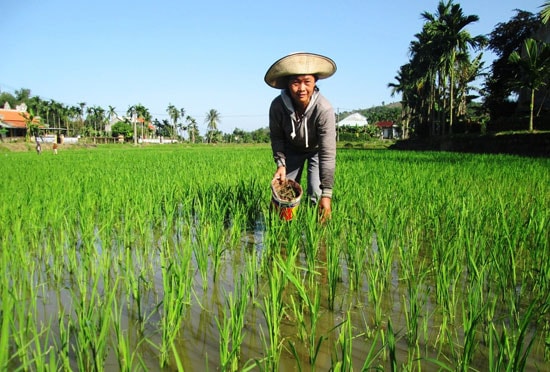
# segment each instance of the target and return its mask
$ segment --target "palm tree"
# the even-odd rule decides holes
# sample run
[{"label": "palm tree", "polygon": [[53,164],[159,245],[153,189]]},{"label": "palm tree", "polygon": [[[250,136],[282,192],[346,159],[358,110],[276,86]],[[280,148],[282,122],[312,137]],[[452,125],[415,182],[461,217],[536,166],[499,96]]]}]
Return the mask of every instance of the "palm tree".
[{"label": "palm tree", "polygon": [[467,56],[468,48],[481,49],[486,43],[486,39],[483,35],[472,37],[465,27],[479,20],[478,15],[464,15],[462,8],[459,4],[453,4],[452,0],[446,2],[440,1],[435,15],[426,12],[422,13],[422,17],[426,20],[431,27],[429,29],[432,33],[432,43],[438,49],[436,57],[439,69],[439,77],[444,85],[443,88],[448,92],[449,106],[449,131],[452,135],[453,121],[455,113],[454,107],[455,97],[457,64],[461,63],[468,62]]},{"label": "palm tree", "polygon": [[[92,133],[92,129],[95,131],[94,108],[95,107],[87,107],[86,110],[86,114],[87,114],[85,122],[87,122],[87,127],[91,127],[90,128],[88,131],[89,135],[90,134]],[[95,137],[95,133],[94,133],[94,137]],[[94,143],[95,141],[95,139],[94,138]]]},{"label": "palm tree", "polygon": [[409,136],[409,127],[411,120],[415,112],[415,102],[418,101],[415,86],[416,86],[413,74],[410,63],[401,66],[397,76],[395,76],[396,83],[389,83],[388,87],[392,88],[391,94],[392,98],[396,93],[401,93],[402,96],[401,101],[401,121],[403,136],[406,140]]},{"label": "palm tree", "polygon": [[80,102],[78,103],[79,109],[79,114],[80,126],[82,127],[84,124],[83,116],[85,112],[84,107],[85,109],[86,103],[84,102]]},{"label": "palm tree", "polygon": [[550,1],[546,1],[541,7],[542,9],[540,15],[541,13],[541,20],[543,24],[547,24],[550,19]]},{"label": "palm tree", "polygon": [[[59,129],[64,127],[67,134],[68,134],[69,128],[69,123],[70,109],[67,105],[61,104],[58,113],[59,114],[61,119],[60,123],[61,123],[62,121],[63,125],[60,124]],[[60,134],[60,132],[57,133]]]},{"label": "palm tree", "polygon": [[[20,103],[25,102],[35,97],[32,97],[31,96],[31,90],[26,88],[22,88],[18,90],[16,89],[14,92],[16,101]],[[37,98],[39,99],[39,97],[35,96]]]},{"label": "palm tree", "polygon": [[139,103],[133,106],[132,106],[134,110],[136,117],[140,123],[141,129],[141,137],[144,138],[144,125],[149,122],[150,122],[151,118],[151,116],[148,109],[144,106]]},{"label": "palm tree", "polygon": [[152,117],[148,109],[144,106],[140,104],[136,104],[136,110],[138,114],[138,118],[140,118],[141,128],[141,137],[144,138],[144,129],[146,125],[148,126],[152,119]]},{"label": "palm tree", "polygon": [[131,118],[131,120],[133,128],[133,135],[134,145],[137,145],[137,131],[136,127],[137,111],[135,105],[131,105],[133,106],[129,106],[126,115]]},{"label": "palm tree", "polygon": [[106,120],[105,111],[102,107],[96,105],[95,110],[96,120],[99,124],[99,132],[102,137],[105,130],[105,124]]},{"label": "palm tree", "polygon": [[[109,127],[110,128],[114,117],[116,117],[116,108],[113,106],[109,105],[108,108],[106,121],[107,119],[108,121],[107,123]],[[110,136],[111,132],[109,131],[108,135]]]},{"label": "palm tree", "polygon": [[174,135],[176,130],[177,123],[180,116],[180,112],[175,106],[170,103],[167,108],[167,112],[172,121],[172,139],[174,139]]},{"label": "palm tree", "polygon": [[532,38],[528,38],[524,42],[525,55],[523,59],[517,51],[512,52],[509,58],[510,62],[519,65],[521,72],[520,79],[518,83],[521,88],[526,88],[530,90],[530,109],[529,132],[533,131],[535,92],[540,88],[548,84],[550,76],[550,44],[543,42],[538,42]]},{"label": "palm tree", "polygon": [[161,123],[160,121],[157,126],[158,127],[157,132],[160,136],[166,137],[170,137],[172,133],[171,129],[171,125],[168,119],[163,119]]},{"label": "palm tree", "polygon": [[[71,119],[73,126],[73,135],[76,131],[76,124],[80,114],[80,107],[76,106],[70,106],[68,110],[68,115]],[[67,126],[67,134],[69,137],[70,133],[69,128]]]},{"label": "palm tree", "polygon": [[109,105],[108,108],[108,113],[109,121],[112,121],[113,117],[117,116],[116,115],[116,108],[113,106]]},{"label": "palm tree", "polygon": [[[185,132],[186,128],[186,127],[182,121],[177,127],[178,129],[178,136],[180,136],[180,132],[182,131]],[[182,120],[185,118],[185,110],[184,108],[180,108],[179,113]],[[182,133],[181,136],[183,140],[184,138],[183,134]]]},{"label": "palm tree", "polygon": [[51,113],[53,117],[54,115],[54,106],[56,102],[52,99],[50,99],[49,102],[44,102],[44,104],[43,111],[41,108],[40,113],[45,112],[45,122],[43,122],[49,126],[47,127],[51,127],[54,126],[55,122],[54,121],[50,116]]},{"label": "palm tree", "polygon": [[40,121],[38,116],[35,113],[33,108],[29,108],[27,112],[22,113],[23,118],[24,116],[26,126],[27,128],[26,132],[25,137],[26,142],[30,142],[30,139],[31,135],[36,137],[38,134],[39,125]]},{"label": "palm tree", "polygon": [[[32,97],[27,98],[23,101],[16,101],[22,103],[26,103],[28,111],[33,110],[35,116],[39,116],[43,110],[47,107],[47,102],[43,101],[40,97],[36,96],[32,96]],[[28,91],[30,95],[30,91],[23,89],[20,91],[16,91],[16,96],[25,96],[27,91]]]},{"label": "palm tree", "polygon": [[434,55],[434,50],[439,50],[434,45],[432,25],[428,23],[423,26],[422,31],[414,36],[418,39],[410,43],[410,51],[411,58],[408,64],[401,66],[401,78],[405,80],[403,87],[405,89],[404,96],[410,109],[410,120],[412,121],[418,135],[426,132],[427,127],[427,123],[431,123],[429,130],[430,135],[436,133],[442,120],[438,117],[441,113],[444,105],[440,102],[442,96],[439,69],[437,59]]},{"label": "palm tree", "polygon": [[469,94],[471,90],[480,94],[481,90],[470,85],[474,80],[482,74],[484,63],[482,60],[482,55],[481,53],[470,62],[468,58],[467,63],[461,63],[458,65],[459,69],[457,72],[457,99],[458,103],[457,108],[457,117],[465,116],[467,111],[467,104],[475,97]]},{"label": "palm tree", "polygon": [[186,122],[188,123],[187,128],[189,134],[189,138],[191,142],[191,143],[195,143],[195,139],[197,134],[198,134],[198,129],[196,121],[193,117],[189,116],[186,117]]},{"label": "palm tree", "polygon": [[213,136],[217,130],[217,122],[220,121],[220,115],[218,111],[214,109],[211,109],[206,115],[205,122],[207,125],[208,141],[211,142]]}]

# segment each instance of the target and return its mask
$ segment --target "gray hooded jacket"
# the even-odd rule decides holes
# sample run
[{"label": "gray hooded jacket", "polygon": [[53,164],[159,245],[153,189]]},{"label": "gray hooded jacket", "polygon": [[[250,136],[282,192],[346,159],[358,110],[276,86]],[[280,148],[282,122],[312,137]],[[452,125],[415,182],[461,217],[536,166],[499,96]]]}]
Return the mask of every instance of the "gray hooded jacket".
[{"label": "gray hooded jacket", "polygon": [[322,197],[332,197],[332,190],[334,181],[336,150],[336,127],[334,111],[330,103],[316,90],[313,94],[310,102],[302,118],[298,120],[290,98],[284,89],[271,103],[269,114],[269,122],[271,142],[274,160],[278,165],[285,164],[287,148],[299,152],[318,152]]}]

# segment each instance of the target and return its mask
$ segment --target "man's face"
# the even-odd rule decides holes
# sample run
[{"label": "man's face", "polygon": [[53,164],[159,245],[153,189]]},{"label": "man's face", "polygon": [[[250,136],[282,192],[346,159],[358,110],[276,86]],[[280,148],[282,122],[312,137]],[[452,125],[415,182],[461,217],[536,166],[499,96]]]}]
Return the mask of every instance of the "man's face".
[{"label": "man's face", "polygon": [[310,101],[315,88],[316,80],[313,75],[298,75],[292,76],[289,80],[288,85],[291,97],[296,105],[301,108],[306,108]]}]

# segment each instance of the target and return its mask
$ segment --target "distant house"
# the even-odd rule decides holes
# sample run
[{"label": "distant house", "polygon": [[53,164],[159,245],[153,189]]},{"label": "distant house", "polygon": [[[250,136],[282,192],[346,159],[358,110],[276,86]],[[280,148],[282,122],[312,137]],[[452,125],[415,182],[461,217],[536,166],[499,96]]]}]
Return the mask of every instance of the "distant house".
[{"label": "distant house", "polygon": [[[16,109],[11,109],[9,104],[6,103],[3,109],[0,109],[0,128],[6,131],[8,137],[22,137],[26,135],[27,128],[25,115],[28,115],[27,108],[25,104],[23,104],[16,106]],[[33,122],[37,123],[41,122],[39,118],[35,117]]]},{"label": "distant house", "polygon": [[375,124],[382,132],[382,138],[385,139],[400,138],[400,128],[391,121],[380,121]]},{"label": "distant house", "polygon": [[337,124],[338,127],[345,126],[368,126],[368,121],[366,117],[359,113],[355,113],[346,117],[342,120],[340,120]]},{"label": "distant house", "polygon": [[109,119],[105,125],[104,130],[104,131],[110,135],[110,134],[112,131],[112,126],[117,123],[119,122],[123,122],[128,121],[129,123],[131,119],[129,118],[120,117],[120,116],[116,114],[109,116]]}]

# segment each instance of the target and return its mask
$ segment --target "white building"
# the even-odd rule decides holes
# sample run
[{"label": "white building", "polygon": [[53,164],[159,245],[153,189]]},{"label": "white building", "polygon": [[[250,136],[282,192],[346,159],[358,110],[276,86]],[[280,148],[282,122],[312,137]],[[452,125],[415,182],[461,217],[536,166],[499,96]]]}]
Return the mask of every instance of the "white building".
[{"label": "white building", "polygon": [[354,113],[339,121],[337,124],[338,127],[345,126],[368,126],[368,121],[366,117],[359,113]]}]

